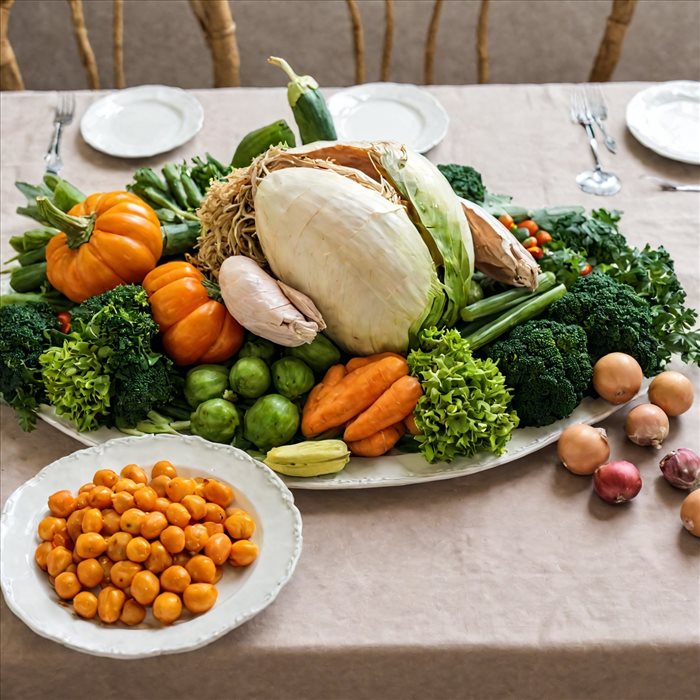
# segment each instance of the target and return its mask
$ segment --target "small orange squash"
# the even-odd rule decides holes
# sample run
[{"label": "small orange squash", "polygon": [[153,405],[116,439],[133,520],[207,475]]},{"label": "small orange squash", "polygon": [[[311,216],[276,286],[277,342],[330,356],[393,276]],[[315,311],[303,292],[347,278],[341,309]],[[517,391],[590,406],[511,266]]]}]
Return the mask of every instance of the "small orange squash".
[{"label": "small orange squash", "polygon": [[166,354],[178,365],[221,362],[227,360],[242,346],[245,331],[221,302],[211,298],[204,276],[192,265],[183,261],[174,261],[159,266],[152,270],[143,281],[143,286],[149,297],[153,317],[160,328]]},{"label": "small orange squash", "polygon": [[38,201],[38,205],[49,221],[62,231],[49,241],[46,252],[47,276],[50,284],[76,303],[125,283],[140,283],[148,272],[155,267],[162,253],[163,239],[159,221],[153,209],[135,195],[127,192],[94,193],[65,213],[44,199]]}]

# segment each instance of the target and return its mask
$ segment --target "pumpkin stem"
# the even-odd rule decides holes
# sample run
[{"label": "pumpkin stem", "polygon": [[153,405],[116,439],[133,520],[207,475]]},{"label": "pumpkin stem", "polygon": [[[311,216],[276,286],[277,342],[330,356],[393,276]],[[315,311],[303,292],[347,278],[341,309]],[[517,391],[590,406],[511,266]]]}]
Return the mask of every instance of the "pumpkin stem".
[{"label": "pumpkin stem", "polygon": [[203,279],[201,282],[208,294],[211,299],[217,301],[222,302],[222,297],[220,288],[217,283],[207,279]]},{"label": "pumpkin stem", "polygon": [[67,244],[69,248],[76,248],[88,241],[94,228],[96,215],[92,214],[88,216],[75,216],[65,213],[46,197],[37,197],[36,202],[40,213],[44,221],[66,234],[67,240]]}]

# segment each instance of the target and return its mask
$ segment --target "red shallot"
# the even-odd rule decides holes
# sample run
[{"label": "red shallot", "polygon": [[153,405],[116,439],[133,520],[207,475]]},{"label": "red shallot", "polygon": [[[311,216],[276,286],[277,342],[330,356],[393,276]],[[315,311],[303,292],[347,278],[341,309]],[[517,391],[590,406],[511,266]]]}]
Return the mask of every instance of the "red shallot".
[{"label": "red shallot", "polygon": [[661,461],[659,465],[665,479],[673,486],[680,489],[688,490],[692,490],[700,487],[700,457],[692,450],[685,448],[680,448],[666,455]]},{"label": "red shallot", "polygon": [[634,443],[641,446],[652,446],[658,450],[670,431],[668,417],[661,408],[652,404],[641,404],[632,409],[628,414],[625,421],[625,432],[628,438]]},{"label": "red shallot", "polygon": [[594,472],[593,479],[594,490],[601,499],[612,505],[629,501],[638,494],[642,486],[641,476],[636,466],[625,460],[616,460],[601,466]]}]

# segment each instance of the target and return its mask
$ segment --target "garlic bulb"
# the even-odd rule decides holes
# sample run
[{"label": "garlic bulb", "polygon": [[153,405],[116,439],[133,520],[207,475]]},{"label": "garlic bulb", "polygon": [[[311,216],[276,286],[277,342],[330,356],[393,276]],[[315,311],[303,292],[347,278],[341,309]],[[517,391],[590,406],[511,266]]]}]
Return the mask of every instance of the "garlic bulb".
[{"label": "garlic bulb", "polygon": [[238,255],[227,258],[221,265],[218,280],[223,300],[229,312],[243,327],[261,337],[283,346],[294,347],[309,343],[326,327],[319,311],[308,297],[287,285],[281,285],[250,258]]}]

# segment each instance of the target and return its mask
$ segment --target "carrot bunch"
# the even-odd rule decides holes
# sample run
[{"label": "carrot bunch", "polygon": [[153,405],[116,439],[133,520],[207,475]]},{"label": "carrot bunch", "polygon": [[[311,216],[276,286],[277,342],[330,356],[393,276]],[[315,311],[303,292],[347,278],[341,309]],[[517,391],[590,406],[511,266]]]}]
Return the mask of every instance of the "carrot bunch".
[{"label": "carrot bunch", "polygon": [[353,454],[366,457],[379,456],[389,451],[406,431],[416,434],[417,428],[413,419],[413,411],[422,393],[420,382],[409,374],[408,365],[405,358],[395,353],[382,353],[362,358],[353,358],[345,365],[340,364],[332,366],[327,372],[322,382],[313,388],[304,407],[302,422],[302,433],[307,437],[313,437],[329,430],[344,426],[343,439]]}]

